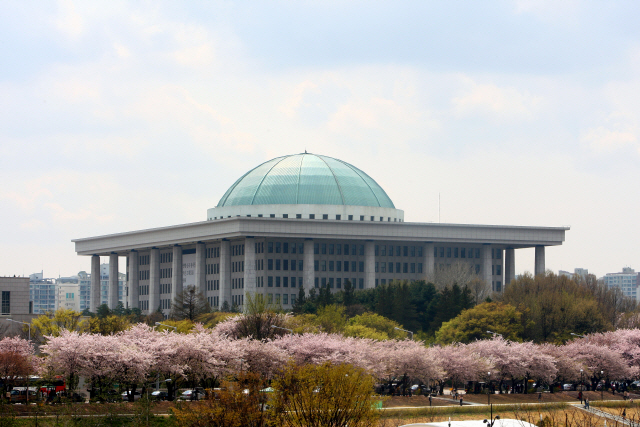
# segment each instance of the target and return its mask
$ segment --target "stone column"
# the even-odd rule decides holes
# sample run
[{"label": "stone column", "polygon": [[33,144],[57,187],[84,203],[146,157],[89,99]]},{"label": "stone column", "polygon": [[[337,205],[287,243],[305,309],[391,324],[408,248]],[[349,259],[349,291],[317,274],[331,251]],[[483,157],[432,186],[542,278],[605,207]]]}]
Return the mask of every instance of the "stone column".
[{"label": "stone column", "polygon": [[373,241],[365,241],[365,272],[364,285],[365,289],[371,289],[375,287],[375,245]]},{"label": "stone column", "polygon": [[150,259],[149,282],[149,297],[148,295],[149,307],[148,314],[154,313],[158,310],[160,303],[159,304],[160,296],[160,256],[159,249],[153,247],[150,251]]},{"label": "stone column", "polygon": [[206,296],[206,247],[204,243],[198,242],[196,245],[196,256],[195,279],[195,285],[197,293],[201,293]]},{"label": "stone column", "polygon": [[303,277],[304,287],[306,294],[315,286],[315,278],[314,263],[315,259],[314,248],[314,243],[313,239],[305,239],[304,244],[304,264]]},{"label": "stone column", "polygon": [[434,265],[435,260],[434,255],[434,248],[435,246],[433,242],[425,243],[424,249],[425,253],[423,258],[424,266],[424,270],[425,277],[427,281],[434,281],[435,270]]},{"label": "stone column", "polygon": [[252,237],[245,237],[244,274],[244,289],[245,301],[247,298],[247,294],[251,295],[251,298],[255,298],[256,290],[256,274],[255,263],[256,259],[255,246],[255,239]]},{"label": "stone column", "polygon": [[171,293],[171,305],[175,301],[176,297],[182,293],[183,289],[183,274],[182,269],[183,265],[182,256],[182,247],[178,245],[173,245],[172,262],[172,270]]},{"label": "stone column", "polygon": [[543,246],[536,246],[535,249],[535,266],[534,275],[545,274],[545,247]]},{"label": "stone column", "polygon": [[490,288],[493,292],[492,273],[492,267],[491,246],[487,244],[482,246],[482,266],[481,277],[485,282],[488,288]]},{"label": "stone column", "polygon": [[221,308],[226,300],[230,309],[232,305],[231,272],[231,260],[230,241],[226,239],[221,240],[220,253],[220,299],[219,303]]},{"label": "stone column", "polygon": [[505,251],[504,275],[505,277],[504,284],[505,288],[509,283],[510,284],[512,280],[515,280],[515,252],[514,248],[506,248]]},{"label": "stone column", "polygon": [[138,308],[139,304],[139,253],[134,250],[129,253],[128,258],[128,281],[127,283],[129,290],[128,300],[129,308]]},{"label": "stone column", "polygon": [[109,259],[109,275],[108,298],[108,304],[109,308],[113,310],[117,307],[119,299],[118,292],[118,272],[119,268],[118,263],[119,258],[117,253],[111,253]]},{"label": "stone column", "polygon": [[100,255],[92,255],[91,260],[91,278],[90,301],[90,310],[92,313],[96,313],[97,309],[100,305],[101,296],[100,293],[100,287],[101,282],[100,271]]}]

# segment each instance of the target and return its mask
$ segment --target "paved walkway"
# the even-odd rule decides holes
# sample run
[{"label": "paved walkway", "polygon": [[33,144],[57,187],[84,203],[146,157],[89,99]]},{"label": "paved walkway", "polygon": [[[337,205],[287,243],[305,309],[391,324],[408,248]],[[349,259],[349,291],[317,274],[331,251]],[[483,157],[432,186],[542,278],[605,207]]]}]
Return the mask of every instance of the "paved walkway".
[{"label": "paved walkway", "polygon": [[607,419],[614,421],[623,425],[638,427],[640,426],[637,422],[634,422],[628,419],[613,414],[590,406],[587,410],[583,404],[572,404],[574,407],[590,413],[601,417]]}]

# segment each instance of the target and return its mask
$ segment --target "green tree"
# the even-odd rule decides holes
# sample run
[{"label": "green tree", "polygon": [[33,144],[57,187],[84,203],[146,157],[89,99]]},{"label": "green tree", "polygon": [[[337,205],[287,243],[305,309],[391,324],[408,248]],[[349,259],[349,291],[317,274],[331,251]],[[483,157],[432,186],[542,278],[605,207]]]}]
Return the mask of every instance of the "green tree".
[{"label": "green tree", "polygon": [[102,317],[96,316],[89,319],[89,329],[91,333],[104,335],[108,335],[123,331],[130,328],[131,324],[127,318],[128,317],[122,316],[111,315],[106,317]]},{"label": "green tree", "polygon": [[346,324],[347,319],[344,313],[345,307],[333,304],[319,308],[316,317],[315,322],[324,332],[331,333],[337,333],[342,332]]},{"label": "green tree", "polygon": [[188,287],[176,296],[172,304],[170,317],[174,320],[179,320],[188,319],[193,321],[200,315],[211,311],[209,304],[205,296],[201,293],[197,292],[194,286],[186,286]]},{"label": "green tree", "polygon": [[272,413],[277,425],[287,427],[370,427],[377,426],[381,412],[375,409],[375,404],[379,399],[374,396],[374,378],[362,369],[347,365],[332,365],[327,363],[322,365],[305,365],[300,367],[290,364],[282,375],[271,382],[274,392],[271,401]]},{"label": "green tree", "polygon": [[60,309],[56,311],[41,315],[31,321],[31,329],[32,339],[42,342],[44,341],[44,336],[59,336],[61,330],[80,331],[82,332],[88,330],[88,322],[82,319],[82,314],[73,310],[65,309]]},{"label": "green tree", "polygon": [[428,332],[433,333],[441,327],[442,323],[448,321],[458,315],[463,310],[473,307],[473,301],[470,290],[467,288],[462,289],[456,284],[450,287],[448,286],[441,290],[437,297],[431,303],[428,310],[427,317],[431,319]]},{"label": "green tree", "polygon": [[381,340],[400,338],[405,336],[405,333],[394,328],[403,327],[396,322],[374,313],[367,312],[360,315],[355,316],[348,321],[343,333],[346,337],[347,336],[376,339]]},{"label": "green tree", "polygon": [[457,316],[448,322],[444,322],[442,326],[436,333],[436,342],[443,344],[450,344],[454,342],[467,343],[480,339],[487,339],[487,331],[495,332],[501,335],[506,339],[513,341],[520,341],[524,328],[522,324],[522,314],[514,306],[507,304],[490,302],[492,303],[483,303],[469,309],[463,311]]}]

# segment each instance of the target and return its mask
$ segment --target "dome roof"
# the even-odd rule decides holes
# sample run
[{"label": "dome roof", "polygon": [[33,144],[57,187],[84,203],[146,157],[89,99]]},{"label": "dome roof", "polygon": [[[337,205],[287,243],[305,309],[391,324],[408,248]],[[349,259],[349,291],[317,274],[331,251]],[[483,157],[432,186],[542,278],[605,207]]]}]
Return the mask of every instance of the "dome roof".
[{"label": "dome roof", "polygon": [[250,205],[293,204],[341,205],[395,208],[394,204],[381,187],[364,172],[350,164],[330,157],[306,153],[275,158],[260,165],[246,173],[231,186],[218,203],[217,207]]}]

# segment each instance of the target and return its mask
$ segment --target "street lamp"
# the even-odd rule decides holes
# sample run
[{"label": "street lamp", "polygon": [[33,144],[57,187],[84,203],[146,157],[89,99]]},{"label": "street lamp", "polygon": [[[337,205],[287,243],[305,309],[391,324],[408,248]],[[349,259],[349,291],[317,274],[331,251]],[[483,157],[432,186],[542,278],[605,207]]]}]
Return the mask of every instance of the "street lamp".
[{"label": "street lamp", "polygon": [[26,325],[29,327],[29,333],[28,331],[29,341],[31,341],[30,323],[28,323],[7,318],[6,320],[14,323],[18,323]]},{"label": "street lamp", "polygon": [[583,335],[577,334],[572,332],[572,333],[569,334],[575,336],[577,337],[584,338],[586,337]]},{"label": "street lamp", "polygon": [[174,332],[177,332],[177,328],[178,327],[165,324],[159,322],[155,322],[155,325],[158,326],[164,326],[168,328],[173,328]]},{"label": "street lamp", "polygon": [[499,333],[487,330],[486,332],[493,335],[494,337],[497,336],[503,337],[503,335]]},{"label": "street lamp", "polygon": [[602,381],[601,390],[601,400],[603,400],[603,393],[605,385],[604,378],[604,372],[605,371],[601,370],[601,378],[603,382]]},{"label": "street lamp", "polygon": [[488,404],[491,405],[490,399],[491,397],[491,390],[490,386],[491,378],[491,372],[488,372],[487,392],[488,396]]},{"label": "street lamp", "polygon": [[415,334],[411,331],[403,329],[398,327],[394,327],[395,330],[398,330],[403,331],[409,334],[410,334],[410,339],[413,340],[413,335]]},{"label": "street lamp", "polygon": [[271,325],[271,328],[276,329],[285,330],[283,331],[288,331],[288,332],[293,334],[295,332],[291,329],[289,329],[281,327],[275,325]]},{"label": "street lamp", "polygon": [[580,369],[581,377],[581,386],[580,393],[581,399],[580,397],[580,402],[582,405],[582,397],[584,390],[583,373],[583,369]]}]

